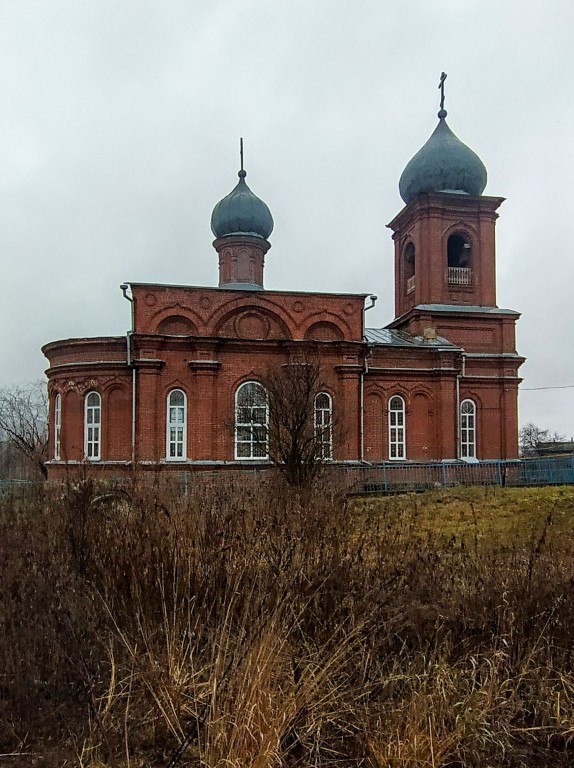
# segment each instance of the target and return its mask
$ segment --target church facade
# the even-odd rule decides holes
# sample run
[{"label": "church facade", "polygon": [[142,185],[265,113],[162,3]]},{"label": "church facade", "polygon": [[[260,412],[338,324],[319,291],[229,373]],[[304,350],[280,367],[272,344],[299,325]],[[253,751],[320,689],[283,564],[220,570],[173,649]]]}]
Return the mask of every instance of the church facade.
[{"label": "church facade", "polygon": [[[242,167],[236,188],[216,205],[211,220],[219,262],[219,287],[130,283],[120,286],[131,307],[131,328],[126,336],[64,339],[43,346],[49,364],[50,440],[49,478],[61,478],[71,466],[87,463],[105,475],[134,469],[172,471],[263,466],[269,463],[267,436],[269,404],[264,384],[268,371],[311,357],[320,361],[322,386],[314,398],[313,415],[323,459],[336,463],[420,462],[517,458],[517,400],[521,358],[515,348],[516,312],[496,306],[495,224],[502,198],[485,196],[486,170],[480,159],[450,131],[442,106],[438,124],[430,139],[405,167],[399,187],[405,206],[390,223],[395,251],[395,318],[384,328],[366,328],[367,311],[376,298],[368,295],[268,291],[263,288],[264,263],[273,226],[270,209],[248,188]],[[342,428],[331,430],[335,413]]]}]

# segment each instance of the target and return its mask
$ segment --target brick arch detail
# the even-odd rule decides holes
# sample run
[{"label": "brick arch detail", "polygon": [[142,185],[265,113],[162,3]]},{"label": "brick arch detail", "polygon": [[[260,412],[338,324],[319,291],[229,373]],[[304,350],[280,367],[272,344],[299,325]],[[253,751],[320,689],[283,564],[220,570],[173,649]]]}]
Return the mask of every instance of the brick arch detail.
[{"label": "brick arch detail", "polygon": [[243,295],[235,299],[232,299],[217,307],[214,311],[205,321],[206,330],[208,334],[215,335],[217,330],[232,316],[238,312],[259,311],[266,313],[268,317],[275,318],[281,325],[285,332],[287,338],[293,338],[292,328],[296,326],[293,317],[279,304],[263,296],[255,290],[247,296]]},{"label": "brick arch detail", "polygon": [[238,375],[234,380],[230,382],[229,390],[233,399],[237,390],[242,384],[249,382],[255,382],[266,388],[263,379],[264,377],[262,373],[257,373],[253,370],[249,371],[249,372]]},{"label": "brick arch detail", "polygon": [[184,336],[197,335],[197,327],[195,323],[183,314],[172,314],[162,319],[157,325],[156,332],[163,335]]},{"label": "brick arch detail", "polygon": [[386,397],[386,392],[383,384],[377,383],[371,383],[366,385],[365,386],[365,397],[372,395],[376,395],[380,399],[383,404]]},{"label": "brick arch detail", "polygon": [[388,389],[388,390],[385,394],[385,400],[384,404],[385,412],[388,412],[389,402],[394,396],[398,396],[402,398],[405,404],[405,408],[408,412],[410,405],[410,401],[412,396],[412,392],[407,391],[405,387],[394,385]]},{"label": "brick arch detail", "polygon": [[423,386],[418,385],[411,393],[411,397],[414,397],[418,395],[422,395],[426,397],[432,401],[434,400],[434,393],[430,388]]},{"label": "brick arch detail", "polygon": [[104,389],[102,391],[108,396],[117,391],[119,391],[123,393],[130,392],[132,389],[122,382],[115,380],[104,385]]},{"label": "brick arch detail", "polygon": [[211,332],[214,336],[218,336],[221,332],[225,325],[235,320],[237,322],[241,320],[242,316],[247,317],[250,315],[258,315],[268,320],[270,324],[268,332],[263,338],[277,339],[277,335],[273,335],[273,325],[283,335],[279,338],[292,339],[292,333],[286,321],[275,311],[265,306],[255,303],[245,304],[244,300],[239,304],[231,308],[227,305],[226,310],[218,316]]},{"label": "brick arch detail", "polygon": [[449,225],[443,230],[442,236],[445,246],[450,236],[459,232],[469,236],[473,243],[479,243],[479,234],[475,227],[467,221],[463,220],[459,220]]},{"label": "brick arch detail", "polygon": [[320,320],[308,327],[305,333],[305,340],[314,341],[341,341],[344,339],[344,335],[339,326],[331,321]]},{"label": "brick arch detail", "polygon": [[482,400],[478,394],[474,391],[468,392],[463,392],[461,389],[460,394],[460,404],[465,400],[472,400],[477,408],[482,408],[483,406]]},{"label": "brick arch detail", "polygon": [[161,390],[164,400],[166,399],[168,394],[173,390],[178,389],[182,390],[185,394],[187,398],[189,398],[191,386],[190,387],[190,382],[185,383],[180,380],[176,378],[162,384]]},{"label": "brick arch detail", "polygon": [[148,324],[148,331],[152,333],[157,333],[157,330],[162,322],[173,317],[183,318],[191,323],[195,327],[196,331],[205,324],[204,320],[193,310],[187,306],[183,305],[179,302],[176,302],[163,307],[153,314]]},{"label": "brick arch detail", "polygon": [[328,323],[334,326],[338,329],[342,336],[341,340],[352,338],[351,329],[344,319],[333,313],[323,310],[312,314],[306,317],[300,328],[301,338],[308,338],[307,334],[313,326],[323,323]]}]

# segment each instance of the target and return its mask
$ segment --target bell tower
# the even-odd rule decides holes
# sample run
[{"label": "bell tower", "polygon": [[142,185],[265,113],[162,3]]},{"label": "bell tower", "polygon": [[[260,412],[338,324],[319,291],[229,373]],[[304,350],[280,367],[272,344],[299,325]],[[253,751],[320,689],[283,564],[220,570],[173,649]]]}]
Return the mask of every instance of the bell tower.
[{"label": "bell tower", "polygon": [[483,195],[487,180],[486,169],[480,158],[453,133],[446,121],[447,113],[444,107],[444,83],[446,76],[443,72],[440,81],[441,100],[437,126],[428,140],[406,165],[399,183],[399,190],[405,206],[388,226],[392,229],[395,253],[395,318],[388,327],[409,334],[430,347],[449,343],[455,347],[457,356],[452,369],[456,375],[455,410],[452,425],[456,438],[458,459],[514,458],[518,453],[518,419],[517,402],[520,366],[524,360],[515,349],[515,325],[520,313],[497,307],[496,280],[495,226],[503,198]]},{"label": "bell tower", "polygon": [[[499,208],[504,198],[483,195],[487,180],[487,171],[480,158],[453,133],[446,121],[447,113],[444,107],[444,87],[446,76],[443,72],[439,86],[441,94],[438,124],[429,139],[407,164],[400,178],[399,191],[406,205],[388,226],[392,229],[395,251],[395,319],[390,326],[421,336],[437,333],[464,347],[483,351],[488,337],[493,343],[496,336],[499,352],[514,351],[514,322],[519,313],[497,309],[496,284],[495,228]],[[507,322],[512,316],[512,333],[486,333],[485,324],[492,330],[492,322],[499,321],[502,314]]]},{"label": "bell tower", "polygon": [[406,206],[388,226],[392,229],[395,248],[395,317],[401,317],[418,305],[437,304],[443,305],[496,307],[495,242],[495,222],[498,217],[497,210],[503,201],[500,197],[477,196],[452,192],[438,192],[428,190],[409,200]]}]

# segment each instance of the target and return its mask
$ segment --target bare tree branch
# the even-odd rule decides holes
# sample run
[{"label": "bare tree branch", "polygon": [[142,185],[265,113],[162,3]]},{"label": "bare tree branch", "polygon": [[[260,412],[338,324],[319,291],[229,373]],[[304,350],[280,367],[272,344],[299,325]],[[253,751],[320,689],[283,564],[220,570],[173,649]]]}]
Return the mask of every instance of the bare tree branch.
[{"label": "bare tree branch", "polygon": [[26,386],[16,386],[0,389],[0,430],[8,441],[30,461],[44,478],[48,477],[45,465],[48,455],[48,403],[46,387],[43,382],[36,382]]},{"label": "bare tree branch", "polygon": [[321,370],[318,358],[301,357],[270,371],[263,382],[268,394],[269,402],[269,456],[283,473],[290,484],[299,486],[307,484],[313,480],[324,467],[324,459],[331,457],[331,444],[334,425],[332,410],[326,423],[318,425],[315,418],[315,397],[326,388],[321,378]]}]

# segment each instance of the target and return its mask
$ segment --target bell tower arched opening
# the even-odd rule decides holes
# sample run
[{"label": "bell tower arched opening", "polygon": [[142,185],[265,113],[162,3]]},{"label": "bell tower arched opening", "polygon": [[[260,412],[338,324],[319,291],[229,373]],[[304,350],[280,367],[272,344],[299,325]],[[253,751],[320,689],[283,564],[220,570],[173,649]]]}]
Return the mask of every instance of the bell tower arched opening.
[{"label": "bell tower arched opening", "polygon": [[416,257],[415,247],[411,240],[406,246],[404,250],[404,264],[405,286],[405,291],[407,294],[412,292],[415,288]]},{"label": "bell tower arched opening", "polygon": [[447,243],[447,280],[450,285],[472,285],[472,245],[470,240],[466,234],[458,232],[449,236]]}]

